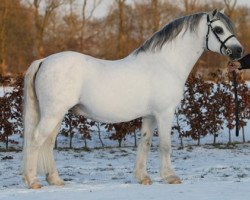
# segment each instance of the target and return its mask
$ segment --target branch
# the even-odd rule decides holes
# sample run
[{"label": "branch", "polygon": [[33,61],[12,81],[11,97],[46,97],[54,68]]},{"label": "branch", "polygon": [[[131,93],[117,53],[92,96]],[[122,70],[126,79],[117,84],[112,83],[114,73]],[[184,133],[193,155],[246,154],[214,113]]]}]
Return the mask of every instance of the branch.
[{"label": "branch", "polygon": [[87,19],[90,19],[93,15],[93,14],[97,7],[101,4],[102,0],[94,0],[93,6]]},{"label": "branch", "polygon": [[85,20],[89,20],[93,16],[94,12],[99,5],[101,4],[102,0],[93,0],[93,5],[90,11],[88,16],[86,18],[86,11],[88,0],[84,0],[83,2],[82,11],[82,18],[85,22]]},{"label": "branch", "polygon": [[235,9],[237,2],[237,0],[234,0],[232,4],[231,5],[232,0],[224,0],[224,3],[229,13],[228,14],[230,18],[233,13]]}]

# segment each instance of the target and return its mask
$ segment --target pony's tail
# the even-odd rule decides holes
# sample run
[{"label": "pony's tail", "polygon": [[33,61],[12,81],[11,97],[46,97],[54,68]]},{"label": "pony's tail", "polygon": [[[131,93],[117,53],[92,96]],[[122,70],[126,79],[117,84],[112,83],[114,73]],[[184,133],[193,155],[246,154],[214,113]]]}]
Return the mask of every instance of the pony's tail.
[{"label": "pony's tail", "polygon": [[39,110],[37,98],[35,90],[34,82],[35,76],[42,62],[42,60],[35,60],[30,66],[26,73],[24,83],[24,113],[23,117],[24,121],[24,133],[23,154],[23,166],[22,168],[24,175],[27,171],[26,161],[27,151],[27,147],[30,143],[32,138],[32,135],[39,121]]}]

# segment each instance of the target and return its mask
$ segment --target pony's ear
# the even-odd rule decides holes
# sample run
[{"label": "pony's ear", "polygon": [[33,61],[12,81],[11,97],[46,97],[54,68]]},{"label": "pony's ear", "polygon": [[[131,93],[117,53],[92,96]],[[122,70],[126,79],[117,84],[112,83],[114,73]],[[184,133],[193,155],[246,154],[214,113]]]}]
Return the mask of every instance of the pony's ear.
[{"label": "pony's ear", "polygon": [[212,16],[215,17],[217,15],[218,11],[217,9],[216,9],[212,11]]},{"label": "pony's ear", "polygon": [[210,20],[216,17],[218,12],[218,10],[217,9],[213,10],[213,11],[209,13],[209,16]]},{"label": "pony's ear", "polygon": [[220,9],[220,13],[225,14],[225,9],[224,7],[221,11]]}]

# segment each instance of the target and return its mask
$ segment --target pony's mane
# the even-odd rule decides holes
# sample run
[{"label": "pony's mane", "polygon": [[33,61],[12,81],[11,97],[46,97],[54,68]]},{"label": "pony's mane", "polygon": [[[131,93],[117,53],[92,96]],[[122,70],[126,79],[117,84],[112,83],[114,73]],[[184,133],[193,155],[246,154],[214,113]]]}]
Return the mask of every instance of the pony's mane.
[{"label": "pony's mane", "polygon": [[[151,51],[153,52],[157,50],[160,50],[165,43],[170,42],[176,38],[185,27],[185,29],[184,33],[188,30],[191,32],[195,32],[198,25],[202,17],[208,13],[197,13],[192,15],[182,17],[175,20],[166,25],[160,30],[152,35],[149,39],[145,41],[143,45],[134,51],[135,56],[136,55],[142,52]],[[227,27],[233,34],[234,32],[234,28],[233,24],[228,17],[227,17],[223,14],[219,12],[218,11],[217,16]]]},{"label": "pony's mane", "polygon": [[194,32],[202,17],[205,13],[199,13],[191,15],[182,17],[175,20],[166,25],[160,30],[154,33],[149,39],[144,42],[144,44],[135,51],[135,54],[138,54],[142,52],[160,50],[162,47],[166,42],[170,42],[177,37],[184,27],[186,28],[185,33],[188,29],[192,32]]}]

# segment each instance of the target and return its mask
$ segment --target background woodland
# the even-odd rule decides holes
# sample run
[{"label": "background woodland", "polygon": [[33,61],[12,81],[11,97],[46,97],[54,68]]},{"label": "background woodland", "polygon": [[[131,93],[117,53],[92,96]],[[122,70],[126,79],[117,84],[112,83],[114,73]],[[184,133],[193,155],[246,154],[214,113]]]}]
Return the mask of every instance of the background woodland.
[{"label": "background woodland", "polygon": [[[115,0],[111,6],[103,9],[103,14],[100,18],[100,7],[108,0],[0,0],[0,71],[3,76],[7,74],[16,75],[24,72],[33,60],[44,57],[57,52],[72,50],[103,59],[118,59],[126,56],[135,49],[139,47],[144,41],[163,26],[176,18],[197,12],[213,10],[215,8],[221,9],[225,8],[226,14],[232,19],[235,24],[238,37],[245,48],[246,52],[249,52],[250,44],[250,11],[248,7],[238,5],[237,0],[213,0],[209,1],[193,0]],[[212,53],[206,52],[199,61],[194,69],[194,73],[198,71],[204,75],[217,68],[225,68],[227,60],[220,56]]]}]

